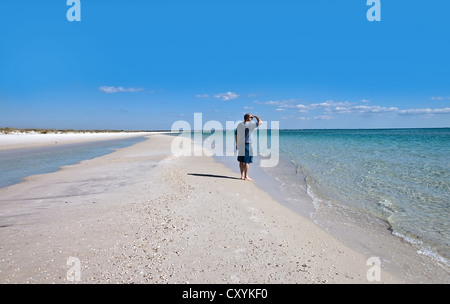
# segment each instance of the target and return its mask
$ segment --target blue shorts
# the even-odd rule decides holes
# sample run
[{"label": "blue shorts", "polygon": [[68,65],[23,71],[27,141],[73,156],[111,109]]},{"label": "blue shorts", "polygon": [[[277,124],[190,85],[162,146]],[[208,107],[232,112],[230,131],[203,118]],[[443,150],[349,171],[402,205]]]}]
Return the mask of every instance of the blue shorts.
[{"label": "blue shorts", "polygon": [[251,144],[247,143],[245,145],[245,156],[238,156],[237,159],[240,162],[249,163],[253,163],[253,156]]}]

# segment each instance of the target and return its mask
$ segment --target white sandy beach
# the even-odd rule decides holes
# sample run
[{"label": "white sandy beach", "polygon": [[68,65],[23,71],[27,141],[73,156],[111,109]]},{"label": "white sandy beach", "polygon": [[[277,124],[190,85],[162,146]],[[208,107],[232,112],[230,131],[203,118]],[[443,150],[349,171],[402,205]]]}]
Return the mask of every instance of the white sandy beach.
[{"label": "white sandy beach", "polygon": [[[240,180],[236,173],[208,156],[173,157],[170,148],[173,137],[162,134],[147,134],[148,140],[101,157],[63,168],[57,172],[29,177],[21,183],[0,189],[0,283],[71,283],[68,271],[73,265],[67,261],[79,261],[80,283],[300,283],[408,283],[384,270],[381,264],[381,281],[367,281],[368,257],[344,245],[311,221],[284,207],[253,183]],[[0,145],[9,149],[35,146],[43,144],[41,140],[8,141],[3,138]],[[47,144],[53,141],[63,142],[62,138],[53,137]]]}]

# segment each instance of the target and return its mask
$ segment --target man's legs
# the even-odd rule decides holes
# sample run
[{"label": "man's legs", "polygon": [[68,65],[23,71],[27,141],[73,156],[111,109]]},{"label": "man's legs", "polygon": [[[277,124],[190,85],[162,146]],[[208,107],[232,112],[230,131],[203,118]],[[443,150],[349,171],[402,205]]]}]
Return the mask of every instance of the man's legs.
[{"label": "man's legs", "polygon": [[245,179],[245,172],[246,164],[244,162],[240,162],[239,164],[241,175],[241,179]]},{"label": "man's legs", "polygon": [[250,180],[253,180],[249,177],[248,176],[249,169],[250,165],[250,163],[245,163],[244,176],[244,180],[252,181]]}]

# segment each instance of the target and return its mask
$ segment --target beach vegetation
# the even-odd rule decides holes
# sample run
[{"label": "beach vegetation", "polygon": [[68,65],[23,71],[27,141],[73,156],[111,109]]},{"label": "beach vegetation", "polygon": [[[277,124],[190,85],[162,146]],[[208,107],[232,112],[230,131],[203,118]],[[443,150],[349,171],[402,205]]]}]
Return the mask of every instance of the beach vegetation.
[{"label": "beach vegetation", "polygon": [[72,129],[50,129],[30,128],[26,129],[7,127],[3,127],[5,128],[0,128],[0,134],[58,134],[81,133],[116,133],[147,132],[152,132],[147,130],[132,130],[134,131],[126,130],[102,129],[97,130],[97,129],[78,130]]}]

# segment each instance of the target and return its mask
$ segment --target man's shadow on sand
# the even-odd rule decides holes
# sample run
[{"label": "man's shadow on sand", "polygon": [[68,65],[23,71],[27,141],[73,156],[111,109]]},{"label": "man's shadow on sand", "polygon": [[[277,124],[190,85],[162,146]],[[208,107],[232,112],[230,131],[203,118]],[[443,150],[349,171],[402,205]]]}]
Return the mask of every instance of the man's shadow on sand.
[{"label": "man's shadow on sand", "polygon": [[241,179],[237,177],[233,177],[221,175],[206,174],[192,173],[187,173],[187,175],[197,176],[204,177],[221,178],[234,179],[241,180]]}]

